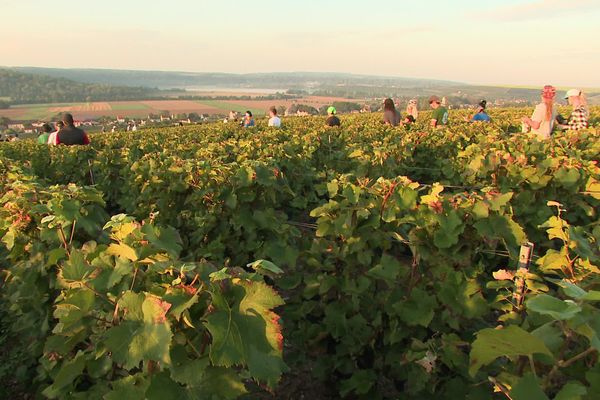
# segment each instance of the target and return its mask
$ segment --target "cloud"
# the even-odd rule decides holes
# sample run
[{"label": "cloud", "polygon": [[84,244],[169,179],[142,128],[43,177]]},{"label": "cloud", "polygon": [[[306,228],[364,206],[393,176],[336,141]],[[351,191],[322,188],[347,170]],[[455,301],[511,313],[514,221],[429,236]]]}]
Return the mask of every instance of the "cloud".
[{"label": "cloud", "polygon": [[596,0],[539,0],[535,1],[529,1],[523,4],[517,4],[500,6],[483,13],[469,13],[468,17],[475,18],[479,18],[484,17],[500,21],[507,22],[525,21],[543,19],[555,17],[562,17],[566,15],[591,11],[600,10],[600,3]]}]

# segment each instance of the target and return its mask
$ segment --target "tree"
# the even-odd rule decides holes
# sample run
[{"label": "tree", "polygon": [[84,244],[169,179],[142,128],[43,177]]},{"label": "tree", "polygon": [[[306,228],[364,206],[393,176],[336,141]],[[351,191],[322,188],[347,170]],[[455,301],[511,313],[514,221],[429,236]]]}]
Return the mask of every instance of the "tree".
[{"label": "tree", "polygon": [[276,107],[276,108],[278,115],[284,115],[287,109],[285,106],[281,105],[280,105]]},{"label": "tree", "polygon": [[359,111],[363,108],[360,104],[352,102],[333,102],[333,105],[339,113],[349,113],[353,111]]}]

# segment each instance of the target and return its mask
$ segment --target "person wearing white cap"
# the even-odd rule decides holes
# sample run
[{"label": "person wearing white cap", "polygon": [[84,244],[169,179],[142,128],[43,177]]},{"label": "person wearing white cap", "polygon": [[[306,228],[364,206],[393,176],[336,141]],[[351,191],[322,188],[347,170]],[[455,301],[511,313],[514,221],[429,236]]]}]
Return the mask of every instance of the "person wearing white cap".
[{"label": "person wearing white cap", "polygon": [[416,120],[418,116],[418,110],[417,103],[417,99],[411,99],[408,103],[406,110],[406,114],[412,116],[414,120]]},{"label": "person wearing white cap", "polygon": [[578,89],[572,89],[566,92],[565,98],[573,108],[567,124],[560,125],[560,129],[571,130],[577,130],[586,129],[588,125],[589,112],[587,106],[587,102],[584,93]]}]

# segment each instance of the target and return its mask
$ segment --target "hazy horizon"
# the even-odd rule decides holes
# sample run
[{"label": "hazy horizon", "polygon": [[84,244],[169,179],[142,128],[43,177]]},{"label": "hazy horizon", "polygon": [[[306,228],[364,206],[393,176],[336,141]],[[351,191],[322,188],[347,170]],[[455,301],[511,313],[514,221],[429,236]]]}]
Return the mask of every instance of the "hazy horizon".
[{"label": "hazy horizon", "polygon": [[204,1],[154,2],[150,5],[139,0],[120,2],[109,0],[99,3],[84,4],[68,0],[55,0],[50,7],[40,0],[19,3],[9,0],[0,0],[4,18],[0,32],[7,40],[0,41],[0,65],[58,68],[110,69],[177,72],[258,73],[321,72],[453,81],[477,85],[511,85],[533,87],[549,83],[557,86],[600,88],[600,52],[595,41],[600,35],[600,0],[493,0],[485,3],[469,0],[452,2],[432,1],[425,3],[384,0],[373,6],[361,2],[332,0],[324,4],[312,0],[291,5],[269,0],[256,0],[249,9],[246,4],[227,4]]}]

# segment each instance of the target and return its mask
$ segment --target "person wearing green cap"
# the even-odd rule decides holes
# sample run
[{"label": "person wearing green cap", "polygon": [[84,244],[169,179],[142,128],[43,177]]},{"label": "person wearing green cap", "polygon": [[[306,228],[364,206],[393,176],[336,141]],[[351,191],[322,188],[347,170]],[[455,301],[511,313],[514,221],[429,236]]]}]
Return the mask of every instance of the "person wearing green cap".
[{"label": "person wearing green cap", "polygon": [[336,126],[340,126],[341,124],[340,120],[336,115],[336,108],[332,106],[329,106],[327,110],[328,115],[329,115],[326,121],[326,125],[330,127]]}]

